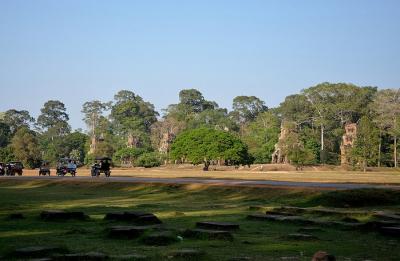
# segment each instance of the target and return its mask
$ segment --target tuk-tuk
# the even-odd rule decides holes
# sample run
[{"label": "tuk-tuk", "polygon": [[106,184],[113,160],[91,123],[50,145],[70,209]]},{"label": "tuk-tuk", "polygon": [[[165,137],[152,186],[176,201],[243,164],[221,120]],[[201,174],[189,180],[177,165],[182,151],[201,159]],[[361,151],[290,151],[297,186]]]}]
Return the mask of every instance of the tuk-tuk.
[{"label": "tuk-tuk", "polygon": [[39,169],[39,176],[43,175],[46,176],[46,175],[50,176],[50,169],[49,162],[45,161],[42,161]]},{"label": "tuk-tuk", "polygon": [[0,162],[0,176],[4,176],[6,171],[6,164],[2,162]]},{"label": "tuk-tuk", "polygon": [[57,164],[56,171],[57,176],[64,176],[67,174],[71,174],[72,177],[76,176],[76,164],[74,160],[67,158],[60,158]]},{"label": "tuk-tuk", "polygon": [[107,157],[97,157],[96,159],[95,157],[95,162],[91,167],[91,176],[95,177],[99,177],[101,173],[104,173],[106,177],[110,177],[111,172],[110,168],[111,166],[111,159]]},{"label": "tuk-tuk", "polygon": [[12,161],[6,164],[6,169],[5,174],[8,176],[15,176],[15,174],[18,174],[20,177],[23,173],[23,171],[24,167],[22,163],[23,162],[16,161]]}]

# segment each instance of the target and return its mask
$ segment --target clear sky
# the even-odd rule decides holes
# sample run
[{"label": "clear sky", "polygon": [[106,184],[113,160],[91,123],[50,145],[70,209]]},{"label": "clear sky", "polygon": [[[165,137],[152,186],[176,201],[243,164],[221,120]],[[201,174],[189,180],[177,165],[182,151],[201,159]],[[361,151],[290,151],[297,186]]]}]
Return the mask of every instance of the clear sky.
[{"label": "clear sky", "polygon": [[269,107],[277,106],[286,96],[321,82],[349,82],[359,85],[369,85],[384,88],[400,88],[400,0],[378,0],[278,0],[274,1],[262,0],[180,0],[105,1],[75,0],[0,0],[0,112],[12,108],[29,110],[33,116],[37,116],[43,103],[50,99],[59,99],[66,104],[73,128],[84,127],[80,111],[83,103],[95,99],[109,101],[119,89],[131,90],[154,104],[159,111],[169,104],[177,102],[179,90],[186,88],[198,88],[207,99],[217,101],[221,106],[230,108],[233,97],[240,95],[255,95],[264,100]]}]

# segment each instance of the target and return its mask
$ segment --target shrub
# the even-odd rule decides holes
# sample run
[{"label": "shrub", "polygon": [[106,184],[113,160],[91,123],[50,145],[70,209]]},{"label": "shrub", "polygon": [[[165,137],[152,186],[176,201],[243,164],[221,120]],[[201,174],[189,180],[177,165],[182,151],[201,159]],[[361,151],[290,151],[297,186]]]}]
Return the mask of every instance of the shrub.
[{"label": "shrub", "polygon": [[160,156],[158,153],[152,152],[147,152],[149,153],[145,153],[140,156],[139,157],[136,161],[135,166],[140,167],[150,168],[153,167],[157,167],[161,165],[161,161]]}]

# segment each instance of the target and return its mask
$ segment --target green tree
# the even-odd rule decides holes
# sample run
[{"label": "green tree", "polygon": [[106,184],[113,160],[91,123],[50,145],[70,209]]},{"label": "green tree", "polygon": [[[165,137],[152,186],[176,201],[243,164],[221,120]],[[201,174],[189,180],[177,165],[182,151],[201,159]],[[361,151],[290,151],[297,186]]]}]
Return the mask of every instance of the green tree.
[{"label": "green tree", "polygon": [[96,133],[96,130],[98,126],[101,119],[103,113],[110,108],[111,104],[110,102],[108,103],[104,103],[100,101],[96,100],[92,101],[83,103],[82,111],[81,111],[84,115],[84,120],[93,136],[102,134],[100,133]]},{"label": "green tree", "polygon": [[359,122],[357,129],[357,137],[354,143],[351,154],[355,161],[360,163],[364,172],[368,166],[377,162],[379,154],[378,148],[379,140],[379,130],[367,116],[363,116]]},{"label": "green tree", "polygon": [[114,160],[112,161],[117,162],[120,164],[127,164],[131,166],[133,166],[138,158],[143,154],[147,152],[147,150],[143,148],[122,148],[115,152],[115,153],[113,157]]},{"label": "green tree", "polygon": [[189,130],[182,133],[177,137],[171,147],[171,158],[177,160],[181,159],[190,161],[193,164],[204,164],[204,170],[208,170],[209,167],[212,161],[224,160],[230,164],[235,165],[249,165],[252,163],[252,159],[248,152],[247,146],[238,138],[228,132],[206,128],[199,128],[197,129]]},{"label": "green tree", "polygon": [[70,127],[68,123],[69,117],[66,111],[65,105],[61,102],[57,100],[50,100],[45,103],[37,120],[37,125],[44,131],[52,131],[59,135],[63,135],[70,132]]},{"label": "green tree", "polygon": [[250,154],[255,158],[255,163],[270,163],[272,154],[274,151],[275,144],[279,141],[278,140],[280,129],[280,122],[277,116],[271,111],[269,111],[260,113],[254,121],[250,123],[245,127],[243,132],[242,139],[248,146]]},{"label": "green tree", "polygon": [[34,124],[34,118],[30,116],[29,112],[25,110],[17,111],[19,110],[12,109],[5,112],[2,121],[9,126],[12,133],[14,134],[19,128],[24,127],[28,127],[28,129],[33,122]]},{"label": "green tree", "polygon": [[6,146],[8,147],[1,147],[0,150],[0,162],[8,162],[13,161],[15,160],[15,156],[13,152],[13,150],[11,146]]},{"label": "green tree", "polygon": [[11,146],[14,152],[15,158],[23,162],[27,166],[32,168],[36,166],[41,159],[41,154],[40,152],[38,139],[35,133],[27,128],[23,127],[18,129],[11,141]]},{"label": "green tree", "polygon": [[254,120],[258,115],[260,113],[267,111],[267,106],[265,106],[265,102],[254,96],[238,96],[233,99],[233,103],[232,107],[233,111],[231,113],[232,117],[234,118],[237,123],[243,125],[243,124]]},{"label": "green tree", "polygon": [[[389,134],[393,140],[393,160],[395,168],[398,164],[397,153],[397,142],[399,134],[399,128],[398,121],[400,117],[400,89],[384,89],[386,90],[381,90],[377,93],[371,106],[375,114],[374,120],[379,127],[380,131],[380,137],[385,132]],[[381,143],[378,144],[379,152],[381,151]],[[380,154],[379,157],[380,160]]]},{"label": "green tree", "polygon": [[11,130],[9,126],[3,122],[0,121],[0,148],[7,146],[9,144],[11,137]]},{"label": "green tree", "polygon": [[120,139],[125,141],[129,136],[134,137],[139,139],[139,146],[144,147],[150,147],[150,131],[151,125],[157,121],[158,114],[155,110],[154,105],[145,101],[139,96],[130,91],[122,90],[117,93],[114,97],[115,102],[111,108],[111,116],[113,127],[113,129],[117,135],[119,135]]},{"label": "green tree", "polygon": [[135,166],[139,167],[143,167],[148,168],[157,167],[161,165],[161,157],[158,153],[154,152],[148,152],[139,156],[136,162],[135,161]]}]

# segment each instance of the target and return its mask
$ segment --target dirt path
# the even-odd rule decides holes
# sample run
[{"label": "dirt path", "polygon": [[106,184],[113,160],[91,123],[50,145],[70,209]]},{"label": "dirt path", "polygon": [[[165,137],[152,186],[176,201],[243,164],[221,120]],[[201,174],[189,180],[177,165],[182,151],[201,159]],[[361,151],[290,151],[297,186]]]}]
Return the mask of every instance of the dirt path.
[{"label": "dirt path", "polygon": [[0,177],[0,180],[8,180],[12,179],[19,180],[31,180],[38,181],[42,180],[61,181],[97,182],[108,182],[131,183],[149,183],[172,184],[197,184],[221,186],[248,186],[255,187],[253,186],[282,187],[304,188],[323,189],[350,189],[373,188],[400,189],[400,185],[388,185],[366,184],[344,183],[301,182],[265,180],[244,180],[222,179],[196,178],[160,178],[138,177],[112,177],[108,178],[102,177],[96,178],[85,176],[70,177],[70,176],[63,177],[51,176],[24,176],[10,177],[6,176],[4,177]]}]

